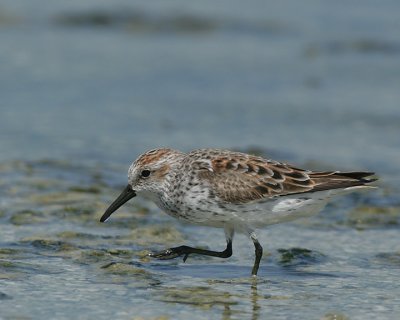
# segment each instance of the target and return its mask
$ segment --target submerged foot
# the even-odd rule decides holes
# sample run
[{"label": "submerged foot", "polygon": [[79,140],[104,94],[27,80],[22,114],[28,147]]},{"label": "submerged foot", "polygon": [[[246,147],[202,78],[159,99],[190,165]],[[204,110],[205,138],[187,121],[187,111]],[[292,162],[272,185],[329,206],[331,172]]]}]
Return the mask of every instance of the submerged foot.
[{"label": "submerged foot", "polygon": [[181,247],[177,247],[166,249],[162,251],[149,253],[148,256],[161,260],[167,260],[176,258],[182,255],[184,255],[183,261],[185,262],[191,252],[188,252],[187,247],[183,246],[179,246]]}]

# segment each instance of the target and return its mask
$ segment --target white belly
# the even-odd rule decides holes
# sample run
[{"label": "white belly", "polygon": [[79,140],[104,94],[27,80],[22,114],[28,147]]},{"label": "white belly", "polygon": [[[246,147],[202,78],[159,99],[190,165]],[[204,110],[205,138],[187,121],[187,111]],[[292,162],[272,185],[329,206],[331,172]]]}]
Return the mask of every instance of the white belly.
[{"label": "white belly", "polygon": [[240,225],[247,228],[258,229],[270,225],[294,220],[299,218],[311,216],[317,214],[330,200],[332,196],[349,192],[357,188],[348,188],[346,189],[340,189],[286,196],[260,200],[242,204],[235,204],[218,201],[219,199],[210,199],[206,197],[201,197],[186,199],[182,199],[181,203],[177,204],[174,210],[170,211],[167,207],[160,205],[160,208],[176,218],[192,223],[202,225],[217,227],[223,227],[227,224],[238,227],[235,229],[241,229]]}]

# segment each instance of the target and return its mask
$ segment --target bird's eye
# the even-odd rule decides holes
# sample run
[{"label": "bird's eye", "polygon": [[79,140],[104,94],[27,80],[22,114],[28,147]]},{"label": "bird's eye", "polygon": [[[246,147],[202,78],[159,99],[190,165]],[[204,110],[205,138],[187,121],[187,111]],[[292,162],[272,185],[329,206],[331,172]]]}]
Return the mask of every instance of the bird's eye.
[{"label": "bird's eye", "polygon": [[141,172],[141,176],[145,178],[149,177],[151,172],[149,171],[151,170],[144,170]]}]

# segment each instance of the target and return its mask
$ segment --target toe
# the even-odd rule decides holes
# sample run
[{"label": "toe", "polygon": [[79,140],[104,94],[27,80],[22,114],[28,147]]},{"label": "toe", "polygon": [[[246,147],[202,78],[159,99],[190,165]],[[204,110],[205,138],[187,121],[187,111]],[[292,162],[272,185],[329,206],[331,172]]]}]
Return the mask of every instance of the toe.
[{"label": "toe", "polygon": [[149,254],[150,257],[162,260],[172,259],[178,257],[180,254],[170,249],[167,249],[162,251],[150,253]]}]

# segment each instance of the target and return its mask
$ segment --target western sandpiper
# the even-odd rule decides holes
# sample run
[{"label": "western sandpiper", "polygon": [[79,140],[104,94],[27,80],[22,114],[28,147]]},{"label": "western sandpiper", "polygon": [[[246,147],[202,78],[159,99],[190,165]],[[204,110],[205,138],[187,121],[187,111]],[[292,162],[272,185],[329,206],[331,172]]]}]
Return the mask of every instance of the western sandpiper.
[{"label": "western sandpiper", "polygon": [[363,188],[369,188],[368,184],[377,179],[367,179],[373,172],[312,171],[296,168],[288,164],[243,153],[214,149],[200,149],[187,153],[165,148],[150,150],[143,154],[130,166],[128,174],[128,185],[121,194],[109,207],[101,218],[101,222],[106,221],[112,213],[129,200],[137,195],[143,195],[157,204],[159,208],[175,218],[199,225],[224,228],[227,245],[226,249],[220,252],[184,246],[173,247],[160,252],[153,253],[149,256],[160,259],[171,259],[182,255],[185,262],[190,253],[224,258],[232,256],[232,241],[235,232],[246,233],[255,245],[255,260],[251,275],[257,275],[263,250],[254,230],[271,225],[313,215],[319,212],[333,196]]}]

